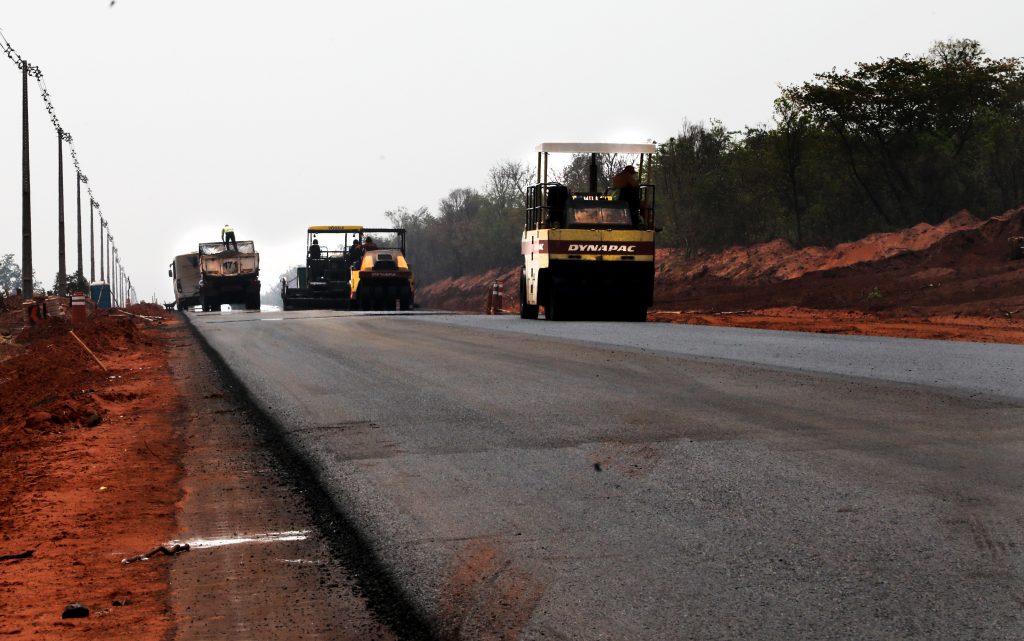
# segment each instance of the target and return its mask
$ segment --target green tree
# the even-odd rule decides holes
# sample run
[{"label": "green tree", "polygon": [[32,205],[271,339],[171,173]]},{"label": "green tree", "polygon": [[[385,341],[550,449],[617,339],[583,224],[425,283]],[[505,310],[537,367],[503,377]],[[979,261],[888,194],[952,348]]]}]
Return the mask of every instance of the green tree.
[{"label": "green tree", "polygon": [[837,137],[850,173],[862,189],[877,216],[889,227],[908,225],[924,220],[935,222],[960,208],[983,209],[1012,206],[1013,202],[994,202],[984,167],[994,160],[986,147],[993,141],[994,127],[1020,130],[1024,73],[1018,59],[990,60],[976,41],[954,40],[935,44],[926,56],[905,56],[858,64],[854,71],[817,73],[815,80],[783,90],[784,105]]},{"label": "green tree", "polygon": [[68,295],[78,292],[89,293],[88,281],[77,271],[72,274],[66,274],[64,283],[60,283],[60,273],[55,274],[52,291],[59,294]]},{"label": "green tree", "polygon": [[0,290],[7,294],[13,294],[22,284],[22,273],[21,268],[14,259],[14,254],[5,254],[0,259]]}]

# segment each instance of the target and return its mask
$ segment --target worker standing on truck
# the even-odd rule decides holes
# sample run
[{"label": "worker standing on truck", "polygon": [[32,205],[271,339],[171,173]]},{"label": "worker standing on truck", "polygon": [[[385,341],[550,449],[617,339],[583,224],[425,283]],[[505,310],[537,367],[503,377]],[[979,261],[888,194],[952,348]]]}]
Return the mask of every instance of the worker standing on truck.
[{"label": "worker standing on truck", "polygon": [[233,229],[229,224],[225,224],[222,230],[222,241],[225,245],[225,249],[232,245],[235,252],[238,251],[237,243]]}]

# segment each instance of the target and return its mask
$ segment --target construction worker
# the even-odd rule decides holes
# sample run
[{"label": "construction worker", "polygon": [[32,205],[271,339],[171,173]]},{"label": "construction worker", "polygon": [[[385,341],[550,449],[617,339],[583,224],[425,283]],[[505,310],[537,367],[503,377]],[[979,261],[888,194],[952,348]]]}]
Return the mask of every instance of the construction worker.
[{"label": "construction worker", "polygon": [[371,236],[366,236],[363,243],[362,247],[364,252],[369,251],[374,251],[379,249],[377,245],[374,242]]},{"label": "construction worker", "polygon": [[225,247],[233,246],[234,251],[238,251],[237,243],[233,229],[229,224],[225,224],[222,230],[222,241],[225,245]]},{"label": "construction worker", "polygon": [[312,259],[317,259],[321,258],[321,247],[320,247],[317,239],[313,239],[311,247],[310,246],[309,257]]},{"label": "construction worker", "polygon": [[639,181],[637,171],[632,165],[628,165],[615,175],[612,180],[613,198],[617,200],[625,200],[628,204],[633,228],[639,228],[642,222],[640,214],[641,204]]},{"label": "construction worker", "polygon": [[350,246],[348,254],[350,262],[350,270],[358,270],[360,266],[363,253],[363,248],[359,239],[355,238]]}]

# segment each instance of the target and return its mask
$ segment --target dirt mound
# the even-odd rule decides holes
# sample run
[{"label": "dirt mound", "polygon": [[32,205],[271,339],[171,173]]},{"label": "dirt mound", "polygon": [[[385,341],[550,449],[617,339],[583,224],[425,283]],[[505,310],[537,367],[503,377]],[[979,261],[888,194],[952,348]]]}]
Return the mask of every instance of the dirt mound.
[{"label": "dirt mound", "polygon": [[700,278],[708,276],[741,282],[765,279],[774,280],[790,280],[812,272],[840,269],[857,264],[876,262],[910,252],[920,252],[932,247],[954,233],[975,229],[990,222],[979,220],[968,212],[963,211],[936,226],[924,223],[897,232],[874,234],[858,240],[831,247],[814,246],[797,249],[784,240],[776,240],[748,247],[734,247],[712,255],[700,255],[696,259],[688,258],[680,251],[671,249],[658,250],[658,276],[670,276],[669,280]]},{"label": "dirt mound", "polygon": [[417,300],[419,305],[434,309],[485,313],[489,294],[496,280],[502,284],[504,291],[502,309],[518,313],[519,267],[514,268],[495,269],[479,275],[467,276],[455,279],[446,279],[417,290]]},{"label": "dirt mound", "polygon": [[146,316],[159,317],[166,319],[171,318],[168,311],[161,305],[150,303],[137,303],[127,307],[127,311],[133,314]]},{"label": "dirt mound", "polygon": [[101,362],[113,355],[152,345],[152,338],[143,331],[140,320],[104,309],[83,325],[74,327],[64,319],[51,318],[38,325],[25,328],[16,339],[22,349],[0,362],[0,433],[6,442],[16,445],[31,440],[33,435],[80,427],[91,427],[101,423],[103,415],[102,402],[93,392],[93,388],[101,388],[110,376],[70,333],[71,329]]},{"label": "dirt mound", "polygon": [[673,250],[664,250],[657,274],[656,308],[695,311],[735,311],[787,307],[819,309],[850,309],[920,316],[935,314],[1011,315],[1024,308],[1024,266],[1020,261],[1011,261],[1007,239],[1024,231],[1024,207],[986,220],[978,220],[965,211],[937,226],[922,224],[896,233],[878,234],[831,248],[813,247],[796,250],[779,241],[688,259]]}]

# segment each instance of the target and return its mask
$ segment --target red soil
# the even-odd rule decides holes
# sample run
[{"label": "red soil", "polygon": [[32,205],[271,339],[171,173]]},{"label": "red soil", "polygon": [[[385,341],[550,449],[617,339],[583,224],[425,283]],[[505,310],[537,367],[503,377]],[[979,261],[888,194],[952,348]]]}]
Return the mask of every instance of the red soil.
[{"label": "red soil", "polygon": [[[163,639],[171,629],[166,600],[166,564],[159,559],[122,566],[120,560],[146,551],[169,539],[174,532],[178,449],[169,418],[177,402],[164,353],[152,330],[116,312],[102,312],[74,331],[104,365],[107,372],[67,333],[71,326],[57,319],[22,333],[0,358],[0,407],[0,556],[32,551],[30,558],[0,561],[0,635],[34,635],[40,638],[104,639],[108,638]],[[64,606],[79,601],[91,609],[89,618],[61,619]],[[132,311],[160,316],[162,308],[137,305]],[[7,328],[18,321],[7,316]]]},{"label": "red soil", "polygon": [[[1024,343],[1024,261],[1010,261],[1008,237],[1024,235],[1024,207],[982,221],[964,211],[936,226],[922,224],[897,232],[878,234],[830,248],[818,247],[795,248],[781,240],[691,258],[675,249],[658,249],[653,320],[829,332]],[[491,282],[497,279],[505,283],[505,309],[518,312],[518,268],[432,284],[419,290],[418,299],[425,307],[482,312]]]}]

